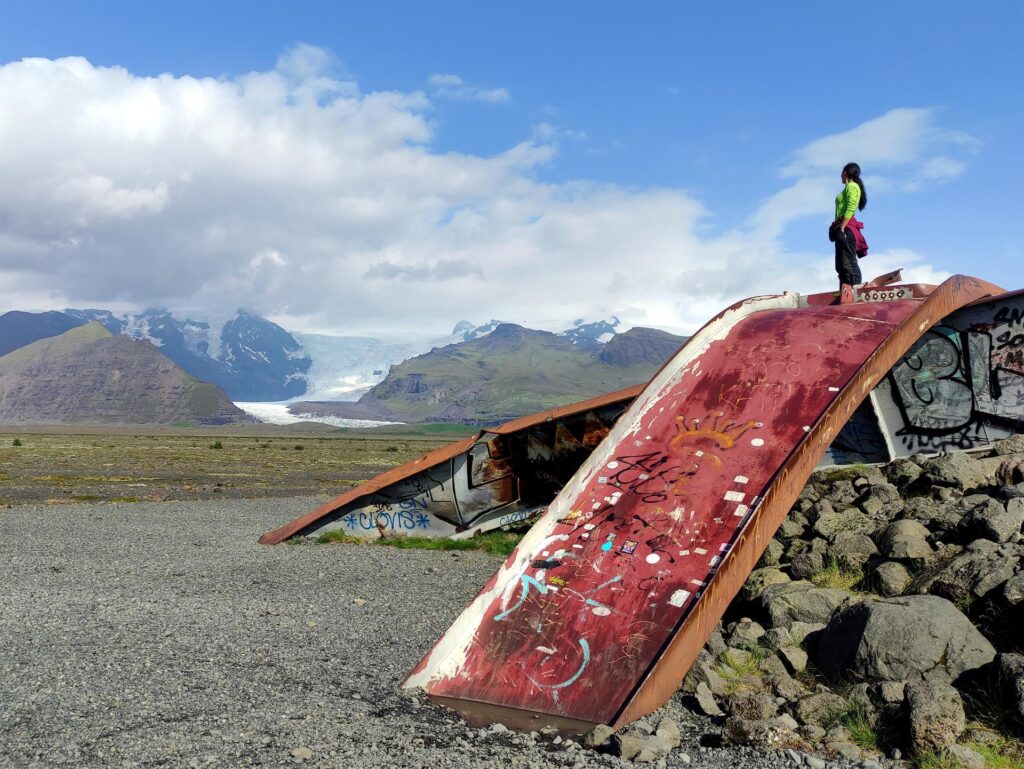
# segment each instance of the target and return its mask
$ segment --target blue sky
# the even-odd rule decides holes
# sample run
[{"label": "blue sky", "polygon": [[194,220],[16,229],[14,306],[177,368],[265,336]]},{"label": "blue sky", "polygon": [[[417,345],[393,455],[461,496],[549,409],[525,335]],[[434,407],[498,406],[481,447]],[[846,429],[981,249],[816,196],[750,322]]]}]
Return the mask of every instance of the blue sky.
[{"label": "blue sky", "polygon": [[[570,301],[567,313],[623,313],[635,322],[687,327],[702,313],[738,293],[811,287],[773,285],[772,276],[813,274],[828,287],[829,245],[822,234],[829,215],[785,203],[791,184],[823,176],[829,157],[860,160],[871,201],[863,216],[874,253],[861,265],[868,276],[908,257],[928,275],[966,271],[1013,288],[1023,285],[1019,181],[1024,175],[1024,2],[862,2],[851,8],[822,3],[400,2],[349,3],[33,2],[6,0],[0,7],[0,66],[29,57],[83,57],[97,70],[118,66],[139,81],[163,75],[228,82],[281,69],[281,60],[298,49],[316,51],[315,75],[354,85],[361,97],[377,93],[420,94],[425,103],[400,106],[423,122],[423,132],[401,135],[430,157],[493,160],[524,144],[538,151],[502,184],[533,182],[552,195],[551,206],[569,199],[605,221],[617,217],[637,234],[635,250],[625,235],[619,243],[629,272],[650,252],[655,282],[671,259],[670,232],[653,244],[642,237],[666,192],[691,218],[676,247],[698,240],[675,284],[700,295],[674,310],[665,296],[646,307],[640,279],[617,299],[618,279],[587,286],[591,301]],[[27,252],[9,246],[0,267],[18,275],[19,292],[0,297],[8,304],[92,300],[115,304],[202,305],[211,296],[229,296],[276,317],[323,331],[398,326],[392,317],[375,318],[370,306],[388,294],[383,278],[410,294],[410,318],[436,317],[444,307],[407,284],[429,282],[432,291],[458,296],[473,319],[511,310],[471,298],[515,285],[508,222],[489,229],[481,268],[465,266],[472,242],[439,240],[415,253],[407,241],[374,240],[372,248],[341,238],[334,248],[369,260],[334,279],[351,291],[353,276],[371,281],[351,317],[328,307],[324,296],[305,309],[294,294],[303,290],[293,279],[282,283],[279,295],[193,276],[177,294],[138,283],[119,286],[114,262],[107,291],[97,284],[80,294],[26,268]],[[257,241],[237,241],[247,264],[310,264],[309,245],[266,235],[268,258]],[[117,230],[75,215],[71,242],[145,243],[141,225]],[[502,210],[498,183],[444,196],[445,218],[465,209]],[[127,163],[147,164],[145,154],[128,159],[87,175],[116,190],[158,190],[151,167],[141,174],[150,186],[117,186]],[[704,281],[701,272],[743,249],[762,252],[759,259],[721,264],[754,275],[752,281]],[[551,226],[534,250],[560,243],[562,257],[586,270],[586,245]],[[525,304],[520,320],[542,325],[561,323],[561,315]],[[169,180],[168,198],[152,225],[185,201]],[[55,235],[25,232],[16,239],[46,244]],[[537,262],[525,259],[520,271],[537,281]],[[838,165],[833,186],[820,207],[826,211],[838,187]],[[533,224],[548,213],[542,206],[525,219]],[[611,190],[617,205],[593,204]],[[779,208],[777,229],[763,224]],[[325,107],[339,90],[317,96]],[[506,272],[488,267],[508,259]]]}]

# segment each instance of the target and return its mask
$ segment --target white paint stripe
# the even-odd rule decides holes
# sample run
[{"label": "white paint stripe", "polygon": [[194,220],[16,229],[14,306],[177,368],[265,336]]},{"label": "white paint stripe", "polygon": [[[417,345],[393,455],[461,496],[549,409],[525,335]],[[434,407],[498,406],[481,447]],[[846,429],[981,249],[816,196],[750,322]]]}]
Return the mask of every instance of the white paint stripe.
[{"label": "white paint stripe", "polygon": [[723,498],[727,501],[736,502],[742,502],[746,495],[742,492],[730,490],[726,492]]}]

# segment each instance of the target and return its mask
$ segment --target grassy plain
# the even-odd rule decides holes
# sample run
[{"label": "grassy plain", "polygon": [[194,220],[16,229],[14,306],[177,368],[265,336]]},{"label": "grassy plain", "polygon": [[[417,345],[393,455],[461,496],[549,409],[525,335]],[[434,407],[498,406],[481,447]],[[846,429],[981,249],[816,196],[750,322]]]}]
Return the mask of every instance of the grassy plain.
[{"label": "grassy plain", "polygon": [[130,503],[140,501],[252,498],[264,496],[331,495],[459,437],[457,431],[431,431],[428,426],[415,426],[405,430],[391,429],[385,434],[320,426],[279,428],[260,425],[230,428],[0,428],[0,506],[89,502]]}]

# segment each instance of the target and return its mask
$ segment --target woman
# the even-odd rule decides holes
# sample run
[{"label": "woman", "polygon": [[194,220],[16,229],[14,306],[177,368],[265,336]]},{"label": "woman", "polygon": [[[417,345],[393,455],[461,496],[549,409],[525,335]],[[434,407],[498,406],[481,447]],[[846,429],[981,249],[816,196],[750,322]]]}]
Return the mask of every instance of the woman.
[{"label": "woman", "polygon": [[867,197],[864,185],[860,178],[861,170],[858,164],[852,162],[845,165],[840,176],[844,187],[835,200],[835,219],[830,228],[829,236],[835,245],[835,266],[840,282],[840,303],[854,302],[853,286],[860,283],[862,279],[858,261],[858,240],[859,230],[863,225],[857,221],[854,215],[857,210],[862,210],[866,207]]}]

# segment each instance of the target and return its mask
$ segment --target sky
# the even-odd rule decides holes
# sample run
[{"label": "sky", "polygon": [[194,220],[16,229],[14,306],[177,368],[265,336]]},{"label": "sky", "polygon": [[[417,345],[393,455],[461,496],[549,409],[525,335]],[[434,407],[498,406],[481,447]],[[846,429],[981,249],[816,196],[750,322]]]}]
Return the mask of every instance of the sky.
[{"label": "sky", "polygon": [[551,330],[615,315],[627,326],[642,325],[689,333],[731,302],[753,294],[834,290],[837,283],[827,231],[844,162],[860,162],[870,202],[861,216],[872,251],[860,264],[866,279],[901,265],[908,279],[934,283],[960,271],[1012,288],[1024,287],[1020,181],[1024,176],[1024,2],[860,2],[854,6],[813,2],[408,2],[60,2],[5,0],[0,5],[0,311],[96,307],[127,311],[159,306],[190,317],[216,317],[243,306],[295,331],[386,336],[446,333],[457,321],[499,319]]}]

